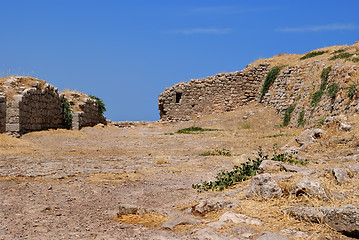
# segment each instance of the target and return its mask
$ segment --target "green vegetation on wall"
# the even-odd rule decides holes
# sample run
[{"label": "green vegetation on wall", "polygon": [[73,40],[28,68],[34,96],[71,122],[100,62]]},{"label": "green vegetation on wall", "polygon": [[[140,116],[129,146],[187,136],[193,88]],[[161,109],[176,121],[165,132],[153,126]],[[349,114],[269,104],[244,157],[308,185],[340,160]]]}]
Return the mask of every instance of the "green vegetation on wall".
[{"label": "green vegetation on wall", "polygon": [[72,125],[72,109],[71,105],[65,97],[62,99],[62,103],[63,121],[64,125],[66,129],[71,129]]},{"label": "green vegetation on wall", "polygon": [[280,70],[285,66],[276,66],[272,68],[271,68],[267,75],[263,84],[260,97],[260,101],[262,101],[263,98],[268,91],[270,87],[272,85],[279,74]]},{"label": "green vegetation on wall", "polygon": [[350,100],[351,100],[355,97],[357,96],[357,86],[358,84],[353,82],[353,83],[350,84],[349,87],[346,88],[347,92],[347,95]]},{"label": "green vegetation on wall", "polygon": [[317,106],[321,100],[321,99],[324,94],[327,87],[329,74],[331,70],[331,66],[328,67],[323,69],[321,75],[321,77],[322,81],[320,85],[320,89],[312,94],[311,99],[312,97],[311,103],[310,105],[313,109],[317,107]]},{"label": "green vegetation on wall", "polygon": [[91,95],[89,95],[90,98],[96,100],[97,102],[99,111],[101,115],[106,111],[106,109],[105,105],[102,100],[102,99],[99,98],[95,96]]},{"label": "green vegetation on wall", "polygon": [[304,118],[305,114],[305,110],[303,109],[299,114],[297,122],[297,126],[300,127],[304,127],[306,120]]},{"label": "green vegetation on wall", "polygon": [[292,113],[294,111],[295,107],[294,103],[293,105],[292,105],[286,110],[284,114],[282,126],[288,126],[289,122],[290,122]]}]

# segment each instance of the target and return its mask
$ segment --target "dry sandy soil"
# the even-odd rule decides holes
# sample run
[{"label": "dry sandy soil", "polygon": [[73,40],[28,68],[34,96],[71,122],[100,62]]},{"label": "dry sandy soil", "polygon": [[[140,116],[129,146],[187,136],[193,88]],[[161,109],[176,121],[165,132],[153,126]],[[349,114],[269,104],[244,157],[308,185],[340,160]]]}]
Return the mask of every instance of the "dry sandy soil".
[{"label": "dry sandy soil", "polygon": [[[79,131],[53,130],[26,134],[19,139],[0,134],[0,239],[191,239],[191,230],[208,227],[206,223],[216,221],[225,210],[210,213],[202,217],[204,222],[198,226],[186,225],[175,227],[173,231],[160,229],[160,226],[167,220],[184,214],[188,209],[200,200],[215,196],[240,202],[241,206],[231,210],[264,221],[264,226],[245,225],[259,231],[269,231],[278,233],[283,229],[294,229],[308,233],[307,239],[351,239],[322,224],[307,223],[296,221],[282,212],[289,205],[305,202],[311,206],[342,206],[348,204],[359,205],[358,175],[351,172],[351,179],[341,185],[336,184],[334,177],[325,169],[335,166],[346,166],[357,162],[358,154],[357,129],[347,133],[339,131],[336,125],[323,127],[329,132],[316,143],[299,152],[300,156],[311,161],[306,168],[318,170],[313,177],[319,180],[331,196],[328,202],[305,197],[295,197],[290,194],[290,189],[302,176],[291,172],[291,177],[279,182],[286,194],[280,199],[244,199],[250,181],[245,181],[225,191],[199,193],[190,186],[205,180],[213,180],[216,174],[223,169],[229,170],[234,165],[255,157],[258,146],[262,146],[265,152],[272,154],[273,144],[277,143],[280,150],[298,146],[295,139],[303,129],[276,127],[282,120],[272,110],[259,106],[250,105],[233,112],[205,117],[192,122],[172,123],[165,124],[156,122],[129,128],[120,128],[113,126],[86,128]],[[129,215],[117,218],[118,206],[125,203],[131,204],[156,210],[156,213],[141,215]],[[216,128],[222,131],[205,132],[198,134],[168,134],[193,125],[205,128]],[[199,156],[202,152],[224,148],[230,150],[233,156]],[[236,224],[227,224],[218,231],[223,234],[230,233]],[[277,172],[273,175],[289,175],[285,172]],[[304,239],[291,236],[286,236],[292,239]]]}]

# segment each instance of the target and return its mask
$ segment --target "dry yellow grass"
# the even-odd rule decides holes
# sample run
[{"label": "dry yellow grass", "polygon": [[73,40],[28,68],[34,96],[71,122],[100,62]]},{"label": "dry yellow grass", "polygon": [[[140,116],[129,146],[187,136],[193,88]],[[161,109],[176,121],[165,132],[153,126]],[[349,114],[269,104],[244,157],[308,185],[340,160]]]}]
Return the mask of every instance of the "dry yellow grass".
[{"label": "dry yellow grass", "polygon": [[142,181],[141,175],[140,177],[139,174],[135,173],[125,173],[121,174],[111,173],[100,173],[98,174],[91,174],[87,179],[88,182],[93,183],[113,183],[111,184],[117,183],[134,182],[138,182]]},{"label": "dry yellow grass", "polygon": [[150,212],[152,213],[137,215],[138,214],[133,214],[123,215],[119,217],[114,218],[115,221],[123,222],[131,224],[139,224],[144,225],[150,227],[154,227],[158,228],[159,227],[165,222],[171,219],[170,217],[166,216],[154,212]]}]

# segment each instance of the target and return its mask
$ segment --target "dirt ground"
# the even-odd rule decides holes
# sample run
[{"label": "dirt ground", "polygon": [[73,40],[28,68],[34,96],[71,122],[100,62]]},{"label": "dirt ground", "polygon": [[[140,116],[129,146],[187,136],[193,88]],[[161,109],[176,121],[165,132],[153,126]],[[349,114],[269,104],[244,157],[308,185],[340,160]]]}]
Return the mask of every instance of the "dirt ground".
[{"label": "dirt ground", "polygon": [[[304,202],[313,206],[342,206],[348,204],[359,205],[358,175],[352,173],[350,181],[339,186],[331,175],[325,169],[335,166],[345,166],[357,162],[358,153],[355,130],[349,133],[339,132],[335,126],[327,127],[328,134],[322,140],[298,153],[311,162],[306,168],[318,170],[315,176],[333,196],[327,202],[303,197],[298,198],[288,194],[280,199],[244,199],[249,180],[241,183],[230,189],[220,192],[199,193],[192,189],[192,184],[200,183],[205,180],[213,180],[216,174],[223,169],[229,170],[236,164],[246,161],[248,157],[254,158],[258,147],[262,146],[265,152],[272,153],[273,144],[278,144],[279,150],[298,146],[295,139],[303,129],[277,127],[281,122],[281,118],[272,110],[259,106],[250,105],[229,113],[204,117],[195,121],[178,123],[161,123],[155,122],[128,128],[120,128],[113,126],[86,128],[79,131],[55,130],[29,133],[18,139],[2,134],[0,140],[0,239],[190,239],[191,229],[206,227],[205,223],[216,221],[224,211],[210,213],[203,217],[204,223],[198,226],[179,226],[172,231],[160,229],[161,224],[169,219],[180,216],[198,201],[215,196],[238,201],[243,204],[234,211],[262,220],[263,226],[249,226],[259,231],[277,232],[284,228],[300,230],[309,233],[308,239],[351,239],[322,224],[305,223],[294,220],[282,212],[287,206]],[[134,215],[117,218],[119,204],[131,204],[156,210],[156,214]],[[211,131],[198,134],[171,134],[180,129],[193,126],[216,129],[221,131]],[[198,156],[204,152],[215,149],[229,149],[233,156]],[[289,189],[301,177],[295,174],[280,183],[282,188]],[[230,232],[233,224],[222,228],[219,232]],[[336,194],[342,194],[344,198],[335,198]],[[304,239],[291,236],[286,236],[292,239]]]}]

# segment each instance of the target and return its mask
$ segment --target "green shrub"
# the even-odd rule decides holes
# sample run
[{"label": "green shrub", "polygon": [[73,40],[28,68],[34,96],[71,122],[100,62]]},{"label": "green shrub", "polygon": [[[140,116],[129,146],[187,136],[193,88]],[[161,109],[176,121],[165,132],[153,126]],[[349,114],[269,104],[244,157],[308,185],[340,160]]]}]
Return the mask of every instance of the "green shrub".
[{"label": "green shrub", "polygon": [[329,51],[315,51],[308,53],[299,59],[302,60],[310,58],[324,54],[328,52]]},{"label": "green shrub", "polygon": [[[251,177],[256,175],[258,169],[263,160],[268,160],[268,156],[263,153],[261,145],[259,147],[257,153],[258,155],[254,161],[250,157],[245,163],[241,163],[241,166],[234,165],[232,171],[226,171],[222,170],[216,176],[214,181],[205,181],[200,184],[192,184],[192,188],[197,189],[198,192],[202,192],[211,190],[213,191],[217,190],[221,191],[240,182],[246,181]],[[274,154],[271,160],[276,161],[286,162],[294,164],[306,165],[309,161],[298,160],[295,156],[298,152],[276,154],[277,145],[275,144],[273,148],[274,150]]]},{"label": "green shrub", "polygon": [[336,55],[335,55],[328,60],[344,59],[349,60],[350,60],[350,56],[351,57],[355,54],[344,52],[342,52],[338,54]]},{"label": "green shrub", "polygon": [[337,50],[330,54],[335,54],[345,52],[345,49],[340,49],[338,50]]},{"label": "green shrub", "polygon": [[291,115],[295,108],[295,105],[291,105],[285,112],[284,114],[282,126],[288,126],[289,123],[291,119]]},{"label": "green shrub", "polygon": [[216,149],[212,151],[208,151],[200,154],[200,156],[232,156],[231,152],[229,151],[231,150],[225,149]]},{"label": "green shrub", "polygon": [[339,85],[337,83],[333,83],[329,85],[327,89],[327,95],[330,99],[334,100],[336,97],[339,89]]},{"label": "green shrub", "polygon": [[90,98],[96,100],[98,105],[98,109],[101,115],[106,111],[106,109],[105,105],[102,100],[103,99],[98,98],[98,97],[91,95],[89,95]]},{"label": "green shrub", "polygon": [[220,131],[217,129],[207,129],[199,127],[192,126],[192,127],[181,129],[176,132],[176,133],[181,134],[196,134],[207,131]]},{"label": "green shrub", "polygon": [[352,83],[349,85],[350,86],[346,88],[347,92],[347,95],[350,100],[351,100],[355,97],[357,96],[357,83]]},{"label": "green shrub", "polygon": [[297,122],[297,127],[304,127],[306,120],[304,118],[305,114],[305,110],[303,109],[299,114]]},{"label": "green shrub", "polygon": [[359,62],[359,57],[355,57],[351,58],[351,61],[355,62]]},{"label": "green shrub", "polygon": [[321,76],[322,82],[320,86],[320,90],[323,91],[326,89],[328,77],[332,67],[331,66],[324,68],[322,71]]},{"label": "green shrub", "polygon": [[221,191],[240,182],[242,182],[246,180],[250,177],[255,175],[258,168],[262,161],[268,159],[268,155],[264,155],[260,146],[258,152],[258,156],[255,160],[251,160],[249,157],[247,162],[241,164],[240,166],[234,165],[232,171],[225,171],[223,170],[218,173],[215,181],[205,181],[200,184],[192,184],[192,188],[197,189],[198,192],[208,191],[209,190],[213,190],[211,191],[217,190]]},{"label": "green shrub", "polygon": [[283,66],[276,66],[272,68],[271,68],[269,72],[267,74],[263,84],[260,97],[260,101],[262,101],[263,98],[268,91],[270,87],[272,85],[279,74],[280,71]]},{"label": "green shrub", "polygon": [[72,109],[71,105],[65,97],[62,100],[62,105],[63,119],[64,127],[67,129],[71,129],[72,125]]}]

